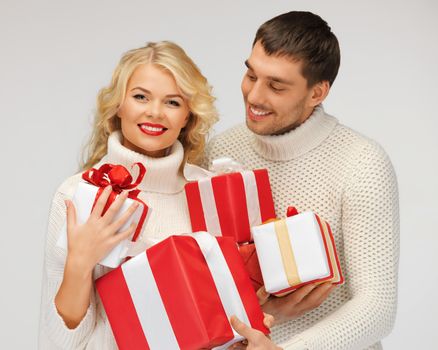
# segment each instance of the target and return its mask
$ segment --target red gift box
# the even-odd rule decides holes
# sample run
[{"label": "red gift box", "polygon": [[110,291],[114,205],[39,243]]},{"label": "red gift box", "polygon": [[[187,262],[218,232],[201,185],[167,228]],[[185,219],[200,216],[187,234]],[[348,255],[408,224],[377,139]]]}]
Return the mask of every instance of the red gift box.
[{"label": "red gift box", "polygon": [[249,276],[254,290],[256,291],[264,285],[260,267],[258,259],[256,252],[254,243],[244,244],[239,246],[239,252],[243,259],[245,268]]},{"label": "red gift box", "polygon": [[229,324],[229,318],[233,313],[250,326],[267,334],[268,330],[263,326],[263,314],[244,267],[235,243],[230,237],[213,237],[206,232],[183,236],[172,236],[150,248],[96,281],[96,287],[102,301],[117,343],[120,349],[197,349],[228,345],[240,339]]},{"label": "red gift box", "polygon": [[195,182],[189,182],[185,187],[193,233],[199,231],[206,231],[218,236],[231,236],[238,242],[242,243],[252,241],[250,228],[275,217],[275,211],[267,169],[229,173],[205,178]]}]

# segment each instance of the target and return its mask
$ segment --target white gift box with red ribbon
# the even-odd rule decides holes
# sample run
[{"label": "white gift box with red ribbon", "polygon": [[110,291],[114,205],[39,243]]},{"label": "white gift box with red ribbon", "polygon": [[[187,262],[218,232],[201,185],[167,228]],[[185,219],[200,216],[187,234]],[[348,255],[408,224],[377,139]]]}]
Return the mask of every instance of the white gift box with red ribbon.
[{"label": "white gift box with red ribbon", "polygon": [[[138,223],[136,229],[131,237],[121,242],[108,253],[99,263],[104,266],[114,268],[120,265],[127,255],[128,250],[133,246],[134,242],[140,235],[144,227],[150,213],[149,207],[141,200],[137,197],[140,191],[134,188],[142,181],[147,169],[140,163],[132,164],[139,168],[139,172],[136,180],[134,181],[130,173],[124,166],[106,163],[97,168],[92,168],[84,172],[81,177],[86,181],[79,182],[72,199],[76,212],[76,220],[77,224],[84,224],[88,219],[97,200],[106,186],[111,186],[112,190],[106,204],[102,214],[104,213],[122,191],[128,191],[128,197],[116,214],[112,221],[117,220],[130,206],[135,200],[140,204],[134,213],[117,232],[122,232],[128,229],[132,222]],[[68,250],[67,233],[67,224],[65,221],[56,245],[64,250]]]},{"label": "white gift box with red ribbon", "polygon": [[[76,217],[78,225],[86,222],[90,216],[91,211],[99,188],[86,182],[81,181],[78,185],[72,200],[76,210]],[[99,263],[101,265],[113,268],[119,266],[126,256],[128,249],[133,245],[131,241],[135,233],[135,232],[127,239],[122,241],[109,252]],[[128,229],[133,222],[138,223],[144,211],[147,211],[145,222],[147,221],[147,217],[150,213],[149,208],[144,206],[141,202],[140,204],[134,213],[118,231],[118,232],[122,232]],[[65,221],[60,232],[60,236],[57,242],[57,246],[63,249],[67,250],[67,226]],[[127,198],[115,216],[113,221],[117,220],[130,206],[134,201],[133,199]],[[144,227],[144,223],[139,233],[140,235]]]}]

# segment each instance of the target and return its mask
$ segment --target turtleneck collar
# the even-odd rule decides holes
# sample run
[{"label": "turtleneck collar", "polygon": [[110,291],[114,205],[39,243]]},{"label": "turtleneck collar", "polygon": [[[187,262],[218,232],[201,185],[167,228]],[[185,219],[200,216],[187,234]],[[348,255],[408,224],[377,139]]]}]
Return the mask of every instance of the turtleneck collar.
[{"label": "turtleneck collar", "polygon": [[266,159],[274,161],[287,161],[298,157],[306,153],[320,145],[328,136],[338,123],[337,119],[325,113],[323,107],[318,105],[308,119],[302,124],[296,128],[282,135],[259,135],[252,133],[253,137],[252,146],[259,155]]},{"label": "turtleneck collar", "polygon": [[124,166],[129,170],[133,163],[140,162],[146,167],[146,174],[138,188],[143,191],[149,192],[166,193],[170,194],[179,192],[183,190],[186,181],[181,172],[180,167],[183,161],[184,156],[184,152],[182,144],[177,139],[171,148],[168,155],[164,157],[155,158],[144,155],[131,150],[122,145],[122,141],[123,137],[120,131],[115,131],[108,137],[108,148],[107,153],[102,159],[97,166],[106,163],[119,164]]}]

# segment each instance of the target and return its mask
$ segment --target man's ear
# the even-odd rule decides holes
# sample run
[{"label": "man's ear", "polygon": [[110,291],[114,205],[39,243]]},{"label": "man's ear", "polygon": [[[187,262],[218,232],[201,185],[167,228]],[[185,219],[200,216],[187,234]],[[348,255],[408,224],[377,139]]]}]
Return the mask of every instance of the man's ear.
[{"label": "man's ear", "polygon": [[324,101],[328,94],[330,89],[330,85],[328,81],[321,81],[323,82],[316,83],[311,89],[311,93],[310,97],[309,104],[311,107],[315,107]]}]

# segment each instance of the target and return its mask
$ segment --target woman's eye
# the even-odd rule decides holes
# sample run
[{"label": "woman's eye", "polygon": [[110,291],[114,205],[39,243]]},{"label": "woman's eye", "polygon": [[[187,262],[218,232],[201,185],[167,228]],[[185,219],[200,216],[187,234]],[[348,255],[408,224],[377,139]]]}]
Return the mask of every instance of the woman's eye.
[{"label": "woman's eye", "polygon": [[174,100],[170,100],[169,99],[168,104],[175,107],[179,107],[180,105],[180,103],[178,101]]},{"label": "woman's eye", "polygon": [[146,100],[146,96],[145,96],[141,94],[137,94],[133,96],[134,98],[141,101],[145,101]]}]

